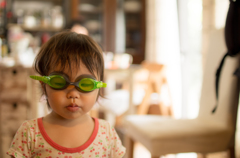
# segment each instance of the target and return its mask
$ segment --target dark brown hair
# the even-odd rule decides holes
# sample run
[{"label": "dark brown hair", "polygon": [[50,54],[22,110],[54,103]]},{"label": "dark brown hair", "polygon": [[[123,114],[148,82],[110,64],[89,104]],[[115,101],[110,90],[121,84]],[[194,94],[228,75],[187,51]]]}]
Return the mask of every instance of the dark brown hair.
[{"label": "dark brown hair", "polygon": [[[104,74],[104,62],[101,48],[99,46],[92,38],[86,35],[74,33],[76,32],[66,31],[57,34],[51,37],[41,48],[38,54],[35,59],[34,69],[42,76],[48,76],[50,72],[49,71],[60,64],[62,70],[64,70],[66,67],[69,68],[72,74],[72,67],[80,68],[79,67],[81,61],[93,75],[101,81],[103,80]],[[101,89],[99,95],[103,97]]]}]

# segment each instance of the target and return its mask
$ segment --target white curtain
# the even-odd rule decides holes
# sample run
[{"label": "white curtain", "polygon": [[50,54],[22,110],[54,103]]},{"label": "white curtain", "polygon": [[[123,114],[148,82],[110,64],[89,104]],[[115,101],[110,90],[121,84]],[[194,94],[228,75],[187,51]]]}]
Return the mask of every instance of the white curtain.
[{"label": "white curtain", "polygon": [[123,3],[125,1],[119,0],[117,0],[117,4],[116,19],[116,36],[115,40],[116,38],[115,44],[116,48],[115,49],[115,53],[125,53],[125,47],[126,49],[125,42],[126,44],[125,37],[126,39],[125,35],[126,37],[125,31],[126,33],[125,26],[125,19]]},{"label": "white curtain", "polygon": [[167,66],[166,72],[168,81],[170,88],[173,105],[174,114],[176,118],[181,117],[181,106],[182,101],[181,90],[181,69],[179,41],[177,6],[176,0],[146,0],[146,24],[147,22],[146,29],[146,60],[150,62],[155,62],[163,64]]}]

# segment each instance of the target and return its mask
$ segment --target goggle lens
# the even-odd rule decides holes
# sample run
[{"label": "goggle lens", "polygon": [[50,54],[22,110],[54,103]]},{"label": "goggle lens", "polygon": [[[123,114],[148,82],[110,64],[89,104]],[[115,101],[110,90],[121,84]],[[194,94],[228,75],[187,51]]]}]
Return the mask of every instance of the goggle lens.
[{"label": "goggle lens", "polygon": [[54,88],[58,89],[63,88],[66,84],[66,82],[64,78],[60,76],[56,76],[52,78],[51,77],[50,83]]},{"label": "goggle lens", "polygon": [[84,91],[91,91],[94,87],[94,83],[91,79],[87,78],[82,79],[79,83],[79,88],[83,90]]}]

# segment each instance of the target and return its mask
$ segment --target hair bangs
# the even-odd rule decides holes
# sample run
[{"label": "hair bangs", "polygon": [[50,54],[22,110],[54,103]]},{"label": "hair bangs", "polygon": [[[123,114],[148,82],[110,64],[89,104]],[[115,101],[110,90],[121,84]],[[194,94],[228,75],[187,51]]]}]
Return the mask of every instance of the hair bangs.
[{"label": "hair bangs", "polygon": [[47,42],[43,45],[39,53],[36,58],[35,63],[35,69],[39,74],[44,76],[49,75],[50,71],[54,69],[57,65],[61,70],[67,70],[73,74],[73,68],[78,71],[80,68],[80,62],[82,62],[93,75],[98,79],[103,80],[104,63],[102,55],[102,51],[98,44],[89,37],[88,36],[71,32],[63,32],[54,36]]}]

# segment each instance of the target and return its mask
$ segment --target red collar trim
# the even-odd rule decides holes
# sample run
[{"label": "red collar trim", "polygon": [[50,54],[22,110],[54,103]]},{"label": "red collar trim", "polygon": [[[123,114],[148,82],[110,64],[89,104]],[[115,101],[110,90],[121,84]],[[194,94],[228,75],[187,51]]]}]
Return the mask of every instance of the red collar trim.
[{"label": "red collar trim", "polygon": [[40,117],[42,118],[38,118],[38,125],[41,133],[44,138],[51,146],[60,151],[68,153],[72,153],[79,152],[85,149],[93,142],[97,135],[99,127],[99,122],[97,118],[93,118],[95,123],[94,129],[92,134],[88,141],[82,145],[78,147],[74,148],[70,148],[64,147],[60,145],[59,145],[52,140],[47,134],[44,128],[42,120],[44,118]]}]

